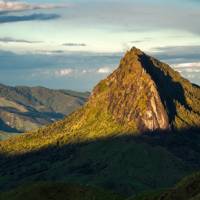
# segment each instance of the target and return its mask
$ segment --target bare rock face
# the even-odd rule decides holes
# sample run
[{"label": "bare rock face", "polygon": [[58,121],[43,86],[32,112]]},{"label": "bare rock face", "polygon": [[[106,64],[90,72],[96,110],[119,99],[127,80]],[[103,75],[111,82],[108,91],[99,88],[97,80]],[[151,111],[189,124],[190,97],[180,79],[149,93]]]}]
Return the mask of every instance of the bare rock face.
[{"label": "bare rock face", "polygon": [[[152,85],[149,90],[150,96],[147,103],[147,108],[143,115],[141,115],[140,119],[144,125],[145,129],[150,130],[155,130],[159,129],[160,130],[164,130],[169,128],[169,122],[167,114],[162,103],[158,93],[155,86],[156,85]],[[140,124],[139,125],[140,127]]]},{"label": "bare rock face", "polygon": [[[104,100],[104,104],[107,106],[107,111],[110,112],[119,123],[124,124],[128,123],[136,124],[137,128],[140,132],[147,131],[160,130],[164,130],[169,128],[169,123],[168,116],[165,109],[158,92],[155,84],[151,77],[146,71],[139,60],[139,56],[143,54],[139,49],[133,49],[127,53],[121,61],[119,68],[112,73],[108,78],[100,82],[95,88],[92,96],[89,100],[94,101],[99,96],[105,96]],[[109,102],[105,104],[105,101]]]}]

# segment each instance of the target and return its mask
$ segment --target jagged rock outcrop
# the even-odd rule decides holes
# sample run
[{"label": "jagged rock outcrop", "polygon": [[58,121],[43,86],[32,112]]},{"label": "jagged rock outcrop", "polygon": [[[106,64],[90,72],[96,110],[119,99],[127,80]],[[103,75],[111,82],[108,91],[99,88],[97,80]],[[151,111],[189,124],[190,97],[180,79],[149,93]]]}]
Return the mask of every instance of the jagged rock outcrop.
[{"label": "jagged rock outcrop", "polygon": [[96,86],[90,99],[92,102],[99,96],[105,95],[107,99],[103,100],[108,102],[107,107],[107,112],[110,112],[117,121],[122,124],[128,122],[136,125],[137,129],[141,132],[150,130],[152,131],[157,129],[164,130],[169,128],[169,121],[167,113],[159,95],[157,88],[155,83],[142,64],[138,58],[144,54],[140,50],[133,48],[122,60],[118,69],[113,72],[108,78],[102,81]]},{"label": "jagged rock outcrop", "polygon": [[107,112],[111,113],[115,120],[121,124],[134,124],[139,132],[158,130],[164,130],[173,128],[178,129],[190,127],[195,127],[200,125],[200,91],[199,87],[192,84],[187,80],[181,77],[179,73],[173,70],[170,66],[159,61],[154,58],[147,55],[140,50],[134,47],[129,51],[126,54],[122,60],[121,60],[119,68],[117,69],[107,78],[99,83],[94,89],[89,103],[94,104],[97,98],[101,98],[103,103],[106,107]]}]

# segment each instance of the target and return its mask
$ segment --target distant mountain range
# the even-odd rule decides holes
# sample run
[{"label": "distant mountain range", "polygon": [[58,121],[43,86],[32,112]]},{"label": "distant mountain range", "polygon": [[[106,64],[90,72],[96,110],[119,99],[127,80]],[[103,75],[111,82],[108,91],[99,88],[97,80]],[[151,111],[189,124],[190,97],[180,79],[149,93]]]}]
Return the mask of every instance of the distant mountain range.
[{"label": "distant mountain range", "polygon": [[[122,59],[118,68],[104,80],[100,81],[94,89],[86,104],[64,119],[25,134],[21,134],[0,142],[0,174],[1,180],[0,191],[9,190],[21,185],[38,183],[42,181],[55,183],[59,181],[66,183],[80,184],[86,186],[98,187],[115,192],[126,198],[135,198],[137,194],[144,191],[171,188],[182,178],[200,169],[200,88],[182,77],[168,65],[148,55],[136,48],[132,48]],[[157,200],[175,200],[169,190],[162,199],[159,195],[154,198],[138,197],[138,199]],[[189,196],[184,200],[190,200],[200,194],[194,192],[195,196]],[[184,190],[190,189],[184,187],[176,190],[179,194]],[[38,187],[34,186],[36,191]],[[57,186],[53,185],[56,190]]]},{"label": "distant mountain range", "polygon": [[55,90],[49,89],[42,87],[22,87],[24,86],[17,87],[13,87],[0,84],[0,138],[4,138],[8,136],[13,134],[18,133],[29,131],[51,123],[58,120],[62,119],[69,114],[81,106],[85,103],[89,95],[90,94],[86,92],[84,93],[66,90]]}]

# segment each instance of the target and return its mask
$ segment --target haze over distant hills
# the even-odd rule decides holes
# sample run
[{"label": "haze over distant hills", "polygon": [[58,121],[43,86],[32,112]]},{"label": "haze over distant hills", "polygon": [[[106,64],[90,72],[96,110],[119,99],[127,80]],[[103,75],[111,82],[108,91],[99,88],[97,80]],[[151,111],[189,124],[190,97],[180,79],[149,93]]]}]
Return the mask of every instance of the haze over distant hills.
[{"label": "haze over distant hills", "polygon": [[84,93],[72,91],[62,90],[52,90],[47,88],[41,87],[26,87],[22,86],[14,87],[8,86],[1,84],[0,87],[0,126],[1,136],[4,137],[8,136],[6,132],[11,134],[23,132],[35,129],[42,126],[53,122],[63,118],[79,107],[83,105],[87,99],[89,93]]}]

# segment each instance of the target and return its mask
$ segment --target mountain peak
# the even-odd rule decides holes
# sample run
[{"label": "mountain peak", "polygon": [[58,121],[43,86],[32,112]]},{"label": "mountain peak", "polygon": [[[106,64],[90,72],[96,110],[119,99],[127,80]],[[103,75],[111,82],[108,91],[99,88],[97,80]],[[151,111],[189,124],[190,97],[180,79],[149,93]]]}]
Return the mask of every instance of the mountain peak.
[{"label": "mountain peak", "polygon": [[[182,77],[179,73],[175,71],[168,65],[152,57],[147,55],[135,47],[128,51],[121,60],[118,68],[105,79],[99,82],[95,87],[87,103],[81,108],[62,121],[57,122],[34,133],[26,134],[19,138],[19,143],[24,142],[27,144],[25,149],[20,147],[17,151],[23,151],[27,148],[30,149],[36,149],[50,143],[61,143],[82,141],[92,139],[107,137],[126,133],[139,134],[148,131],[191,128],[194,127],[200,127],[200,90],[199,86],[194,85]],[[6,147],[6,151],[13,151],[13,149],[19,148],[18,142],[13,141],[12,145]],[[35,142],[28,143],[27,137],[31,137]],[[38,142],[42,136],[44,143]]]},{"label": "mountain peak", "polygon": [[135,47],[132,47],[130,51],[131,52],[135,54],[136,55],[140,55],[145,53],[143,52],[139,49]]},{"label": "mountain peak", "polygon": [[200,96],[200,88],[195,86],[185,79],[168,65],[152,57],[147,55],[139,49],[134,47],[129,51],[128,51],[122,59],[118,68],[110,75],[99,83],[94,89],[91,98],[92,104],[98,97],[105,98],[103,101],[107,103],[106,111],[112,114],[117,122],[126,126],[132,124],[129,128],[133,131],[133,126],[139,132],[158,130],[165,130],[173,128],[177,129],[186,128],[189,126],[195,127],[200,125],[197,119],[199,119],[199,100],[197,100]]},{"label": "mountain peak", "polygon": [[153,66],[143,64],[145,61],[150,58],[137,48],[133,47],[130,51],[127,52],[122,60],[121,60],[119,68],[117,69],[109,76],[106,79],[101,81],[94,89],[92,95],[90,99],[92,103],[99,97],[103,99],[104,102],[107,102],[106,112],[111,113],[115,120],[122,125],[126,126],[127,130],[143,132],[146,131],[161,130],[165,130],[170,128],[168,116],[157,90],[157,87],[150,74],[147,72],[148,68],[152,68]]}]

